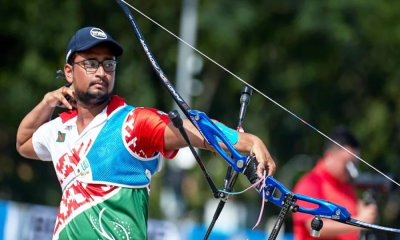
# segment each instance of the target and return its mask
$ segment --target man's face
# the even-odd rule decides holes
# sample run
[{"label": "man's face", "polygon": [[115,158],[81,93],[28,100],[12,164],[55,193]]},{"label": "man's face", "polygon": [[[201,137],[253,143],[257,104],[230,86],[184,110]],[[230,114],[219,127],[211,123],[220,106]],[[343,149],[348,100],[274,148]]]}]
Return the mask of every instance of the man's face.
[{"label": "man's face", "polygon": [[[106,71],[101,63],[99,65],[97,70],[91,71],[88,68],[86,71],[84,63],[76,63],[73,68],[73,85],[75,93],[75,100],[80,104],[87,106],[96,106],[101,104],[108,100],[113,90],[115,77],[115,72]],[[74,62],[80,62],[86,60],[97,60],[98,62],[102,62],[106,60],[116,60],[110,49],[101,45],[97,45],[87,51],[77,53]]]},{"label": "man's face", "polygon": [[[351,161],[352,162],[356,165],[357,165],[358,161],[354,156],[345,150],[341,148],[337,147],[334,147],[334,148],[327,151],[325,156],[330,163],[330,171],[334,176],[340,180],[346,181],[346,182],[350,181],[350,176],[348,171],[346,167],[346,164]],[[343,146],[347,149],[354,154],[358,156],[359,154],[359,150],[353,148],[348,146]]]}]

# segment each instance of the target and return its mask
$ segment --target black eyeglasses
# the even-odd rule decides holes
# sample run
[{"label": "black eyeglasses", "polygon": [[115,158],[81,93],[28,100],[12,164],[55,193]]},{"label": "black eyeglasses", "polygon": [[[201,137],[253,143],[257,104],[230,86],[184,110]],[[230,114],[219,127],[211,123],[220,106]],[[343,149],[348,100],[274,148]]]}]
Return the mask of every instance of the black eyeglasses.
[{"label": "black eyeglasses", "polygon": [[113,72],[116,70],[116,66],[118,62],[115,60],[105,60],[100,62],[96,60],[92,59],[88,59],[86,60],[85,60],[77,62],[73,62],[72,64],[77,64],[86,70],[87,73],[95,73],[100,65],[101,64],[106,72]]}]

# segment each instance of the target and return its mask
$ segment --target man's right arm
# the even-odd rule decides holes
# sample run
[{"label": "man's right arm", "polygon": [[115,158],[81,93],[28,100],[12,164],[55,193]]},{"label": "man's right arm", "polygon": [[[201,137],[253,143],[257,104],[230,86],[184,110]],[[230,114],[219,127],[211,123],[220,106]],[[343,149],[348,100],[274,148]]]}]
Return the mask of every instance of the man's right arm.
[{"label": "man's right arm", "polygon": [[32,138],[34,133],[40,126],[49,121],[53,112],[55,107],[61,103],[65,106],[72,110],[72,105],[68,102],[65,96],[70,95],[72,100],[73,94],[72,88],[61,87],[61,88],[56,90],[52,92],[47,93],[43,99],[32,111],[27,114],[20,124],[17,132],[16,147],[18,152],[24,157],[34,159],[39,159],[33,147]]}]

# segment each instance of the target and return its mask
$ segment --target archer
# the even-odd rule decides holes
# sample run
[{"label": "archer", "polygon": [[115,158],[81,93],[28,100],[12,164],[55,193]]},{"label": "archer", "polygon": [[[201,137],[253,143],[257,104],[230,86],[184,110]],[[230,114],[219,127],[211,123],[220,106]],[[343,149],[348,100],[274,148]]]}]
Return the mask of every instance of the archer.
[{"label": "archer", "polygon": [[[161,169],[163,157],[170,159],[176,155],[179,149],[187,146],[186,142],[164,112],[150,108],[136,108],[126,104],[124,99],[112,94],[115,81],[115,73],[118,62],[117,57],[123,54],[123,50],[119,43],[112,39],[110,35],[98,28],[86,27],[76,32],[67,48],[64,69],[67,85],[46,94],[43,99],[21,122],[17,134],[17,150],[23,157],[48,161],[52,161],[63,192],[54,232],[53,239],[95,239],[104,237],[108,239],[116,238],[118,230],[127,239],[147,239],[147,226],[149,187],[151,176]],[[268,170],[268,175],[275,173],[275,164],[266,147],[259,138],[251,134],[237,132],[217,123],[222,130],[230,133],[230,141],[238,151],[255,155],[258,161],[257,174],[261,178],[264,170]],[[215,151],[204,139],[197,129],[188,120],[184,120],[183,125],[193,146]],[[69,108],[57,118],[50,120],[56,106]],[[223,149],[228,150],[224,144],[219,143]]]}]

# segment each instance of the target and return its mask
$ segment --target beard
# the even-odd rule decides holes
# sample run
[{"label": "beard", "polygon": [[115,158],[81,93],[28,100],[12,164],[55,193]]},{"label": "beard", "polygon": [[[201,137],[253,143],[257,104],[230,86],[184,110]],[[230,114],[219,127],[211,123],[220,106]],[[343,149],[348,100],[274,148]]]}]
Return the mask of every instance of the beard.
[{"label": "beard", "polygon": [[[91,82],[88,87],[85,91],[80,90],[76,85],[75,83],[76,81],[75,80],[73,84],[75,92],[75,100],[83,105],[88,106],[96,106],[100,105],[109,99],[112,93],[112,89],[109,93],[108,89],[109,83],[105,80],[101,79],[101,80]],[[90,89],[90,87],[99,82],[101,82],[106,85],[107,91],[95,90]]]}]

